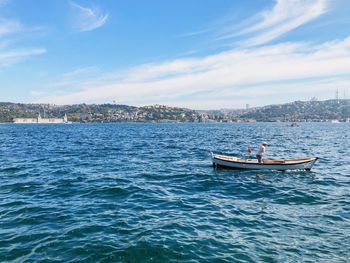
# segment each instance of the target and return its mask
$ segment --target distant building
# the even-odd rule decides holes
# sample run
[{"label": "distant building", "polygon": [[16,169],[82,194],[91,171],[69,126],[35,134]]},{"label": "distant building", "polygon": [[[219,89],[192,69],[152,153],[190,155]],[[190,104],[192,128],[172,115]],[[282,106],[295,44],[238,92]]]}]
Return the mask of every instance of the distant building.
[{"label": "distant building", "polygon": [[63,118],[42,118],[40,114],[41,113],[39,113],[37,118],[15,118],[13,119],[13,123],[20,124],[52,124],[69,123],[66,114],[65,114]]},{"label": "distant building", "polygon": [[84,120],[89,119],[90,119],[94,116],[90,113],[84,113],[80,114],[80,119]]}]

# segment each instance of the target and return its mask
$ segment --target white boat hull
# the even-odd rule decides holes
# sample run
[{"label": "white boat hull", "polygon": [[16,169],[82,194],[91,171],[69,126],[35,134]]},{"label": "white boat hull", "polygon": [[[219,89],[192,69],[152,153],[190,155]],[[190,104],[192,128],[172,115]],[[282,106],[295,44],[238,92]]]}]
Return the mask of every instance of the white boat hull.
[{"label": "white boat hull", "polygon": [[260,163],[255,159],[243,159],[235,157],[223,155],[216,155],[212,154],[213,165],[217,167],[219,166],[224,167],[235,169],[261,170],[277,170],[281,171],[290,170],[305,170],[310,171],[312,167],[318,158],[316,157],[312,157],[293,160],[266,160]]}]

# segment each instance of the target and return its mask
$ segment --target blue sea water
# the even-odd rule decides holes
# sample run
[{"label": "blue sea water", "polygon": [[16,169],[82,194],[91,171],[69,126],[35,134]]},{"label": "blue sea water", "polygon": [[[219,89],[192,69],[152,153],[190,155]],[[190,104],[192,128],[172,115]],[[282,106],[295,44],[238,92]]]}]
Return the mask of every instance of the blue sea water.
[{"label": "blue sea water", "polygon": [[[293,129],[284,123],[234,123],[230,124],[83,124],[61,125],[0,125],[0,262],[348,262],[350,258],[350,124],[305,123]],[[262,140],[269,141],[270,157],[292,158],[306,156],[321,156],[311,172],[295,171],[284,172],[240,171],[213,168],[211,164],[210,151],[239,155],[245,155],[249,146],[257,151]]]}]

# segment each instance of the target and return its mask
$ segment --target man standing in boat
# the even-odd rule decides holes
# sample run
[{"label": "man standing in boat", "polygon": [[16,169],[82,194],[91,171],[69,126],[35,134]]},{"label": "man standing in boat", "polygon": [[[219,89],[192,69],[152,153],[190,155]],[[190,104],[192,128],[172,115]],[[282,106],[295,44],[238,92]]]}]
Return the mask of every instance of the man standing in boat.
[{"label": "man standing in boat", "polygon": [[256,155],[257,158],[259,163],[262,163],[262,157],[265,155],[267,155],[266,148],[268,146],[267,142],[263,142],[262,145],[261,145],[259,150]]}]

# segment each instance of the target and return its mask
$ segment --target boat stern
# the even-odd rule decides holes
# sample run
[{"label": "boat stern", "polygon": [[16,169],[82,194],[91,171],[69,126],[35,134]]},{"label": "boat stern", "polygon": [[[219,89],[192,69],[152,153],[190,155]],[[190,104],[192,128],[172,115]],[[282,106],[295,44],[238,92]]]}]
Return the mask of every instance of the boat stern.
[{"label": "boat stern", "polygon": [[306,164],[305,165],[305,170],[307,171],[311,171],[311,169],[315,163],[319,158],[320,157],[315,157],[311,158],[310,162]]}]

